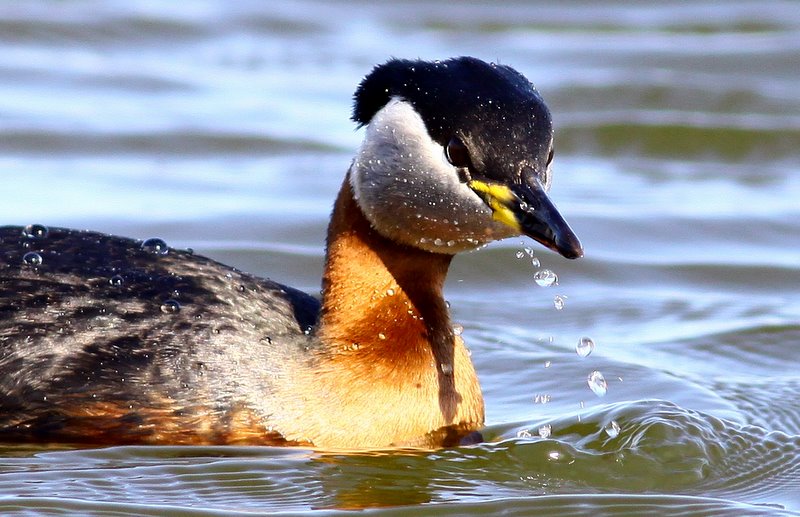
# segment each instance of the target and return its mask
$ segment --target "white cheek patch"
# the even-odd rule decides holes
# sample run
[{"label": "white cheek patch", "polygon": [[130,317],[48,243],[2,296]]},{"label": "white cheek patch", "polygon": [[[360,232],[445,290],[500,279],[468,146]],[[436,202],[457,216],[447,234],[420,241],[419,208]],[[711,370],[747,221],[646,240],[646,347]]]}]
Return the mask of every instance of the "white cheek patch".
[{"label": "white cheek patch", "polygon": [[472,190],[459,180],[456,169],[446,161],[442,146],[430,139],[423,121],[411,104],[396,97],[377,113],[367,127],[365,137],[351,168],[350,180],[357,202],[374,227],[384,235],[397,241],[432,251],[452,253],[474,248],[496,239],[513,235],[511,229],[492,220],[490,209]]},{"label": "white cheek patch", "polygon": [[[441,146],[430,139],[423,121],[410,104],[405,101],[395,98],[377,113],[366,128],[366,134],[356,158],[354,173],[351,177],[351,184],[360,199],[364,190],[374,191],[374,187],[381,187],[387,190],[384,195],[398,189],[396,182],[404,179],[422,182],[426,176],[436,177],[439,182],[445,182],[449,188],[457,188],[456,181],[450,183],[447,179],[458,180],[451,172],[452,166],[446,162]],[[403,191],[413,190],[404,188]]]}]

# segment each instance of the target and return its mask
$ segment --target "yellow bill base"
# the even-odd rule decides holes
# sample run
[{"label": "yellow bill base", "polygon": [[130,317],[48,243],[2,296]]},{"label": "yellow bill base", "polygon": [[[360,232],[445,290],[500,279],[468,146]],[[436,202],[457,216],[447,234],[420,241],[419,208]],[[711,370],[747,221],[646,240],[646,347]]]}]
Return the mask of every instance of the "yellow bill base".
[{"label": "yellow bill base", "polygon": [[507,186],[500,184],[492,184],[477,180],[471,180],[467,185],[482,198],[493,211],[493,219],[509,226],[517,231],[521,232],[521,227],[514,212],[511,207],[514,203],[518,203],[518,198]]}]

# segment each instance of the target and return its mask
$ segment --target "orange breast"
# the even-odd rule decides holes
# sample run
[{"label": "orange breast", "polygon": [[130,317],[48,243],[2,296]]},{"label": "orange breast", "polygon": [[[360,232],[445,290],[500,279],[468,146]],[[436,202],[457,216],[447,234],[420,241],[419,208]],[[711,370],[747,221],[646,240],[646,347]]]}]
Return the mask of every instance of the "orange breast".
[{"label": "orange breast", "polygon": [[323,305],[318,335],[324,346],[292,377],[291,388],[281,394],[297,409],[279,414],[275,425],[289,439],[312,442],[319,447],[377,447],[395,445],[437,445],[475,430],[483,424],[484,408],[479,384],[471,361],[461,339],[454,335],[447,308],[441,292],[451,256],[423,251],[389,241],[372,229],[354,201],[346,180],[336,204],[329,232],[327,264],[323,284]]}]

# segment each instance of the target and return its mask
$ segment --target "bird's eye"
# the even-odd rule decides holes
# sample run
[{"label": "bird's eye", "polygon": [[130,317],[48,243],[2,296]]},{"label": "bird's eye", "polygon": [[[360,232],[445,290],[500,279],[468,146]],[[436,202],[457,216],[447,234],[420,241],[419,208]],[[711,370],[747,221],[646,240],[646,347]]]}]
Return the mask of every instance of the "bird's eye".
[{"label": "bird's eye", "polygon": [[446,157],[449,163],[456,167],[463,168],[468,168],[471,164],[469,152],[466,146],[459,137],[453,136],[449,141],[445,149]]}]

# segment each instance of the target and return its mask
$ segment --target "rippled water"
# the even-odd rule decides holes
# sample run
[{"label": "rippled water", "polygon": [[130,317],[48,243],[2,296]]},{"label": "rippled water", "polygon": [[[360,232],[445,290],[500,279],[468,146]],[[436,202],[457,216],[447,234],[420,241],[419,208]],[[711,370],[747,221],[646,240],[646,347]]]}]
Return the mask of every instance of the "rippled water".
[{"label": "rippled water", "polygon": [[[360,137],[348,120],[352,89],[371,66],[392,56],[434,58],[468,54],[513,65],[534,81],[553,110],[557,129],[554,198],[585,244],[586,258],[571,263],[536,248],[537,268],[517,239],[457,258],[446,288],[480,375],[487,401],[488,444],[447,450],[330,455],[302,449],[137,447],[73,450],[11,446],[0,448],[0,513],[186,515],[376,509],[383,513],[632,514],[661,513],[753,515],[800,514],[800,240],[800,9],[791,1],[502,3],[347,2],[319,3],[91,1],[51,2],[0,2],[0,223],[75,226],[143,238],[153,236],[310,291],[319,289],[324,229],[334,195]],[[540,288],[533,276],[542,268],[554,271],[558,284]],[[595,342],[590,354],[577,345],[586,336]]]}]

